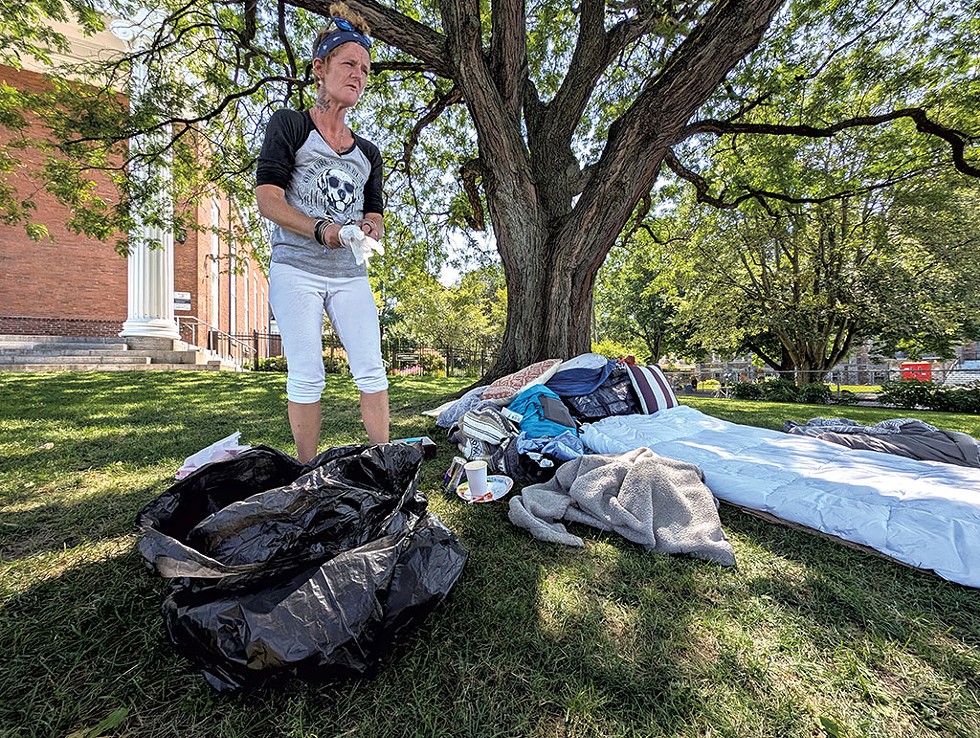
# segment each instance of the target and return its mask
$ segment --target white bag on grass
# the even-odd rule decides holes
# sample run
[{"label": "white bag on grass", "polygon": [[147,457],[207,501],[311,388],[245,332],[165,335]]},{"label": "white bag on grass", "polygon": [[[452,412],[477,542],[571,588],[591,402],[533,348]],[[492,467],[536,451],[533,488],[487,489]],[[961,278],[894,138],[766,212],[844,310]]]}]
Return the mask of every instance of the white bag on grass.
[{"label": "white bag on grass", "polygon": [[239,444],[241,433],[236,432],[212,444],[186,458],[183,464],[176,473],[176,479],[182,479],[199,468],[210,462],[232,458],[243,451],[252,447]]}]

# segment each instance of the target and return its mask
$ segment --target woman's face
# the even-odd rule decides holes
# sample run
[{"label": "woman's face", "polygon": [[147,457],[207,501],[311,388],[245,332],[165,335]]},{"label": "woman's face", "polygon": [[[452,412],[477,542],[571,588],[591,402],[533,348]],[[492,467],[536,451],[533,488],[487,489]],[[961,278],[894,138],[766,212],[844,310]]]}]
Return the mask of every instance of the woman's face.
[{"label": "woman's face", "polygon": [[356,42],[348,42],[338,47],[326,62],[321,59],[314,60],[313,71],[321,80],[320,93],[335,101],[342,107],[352,107],[358,100],[365,87],[370,67],[370,57],[368,51]]}]

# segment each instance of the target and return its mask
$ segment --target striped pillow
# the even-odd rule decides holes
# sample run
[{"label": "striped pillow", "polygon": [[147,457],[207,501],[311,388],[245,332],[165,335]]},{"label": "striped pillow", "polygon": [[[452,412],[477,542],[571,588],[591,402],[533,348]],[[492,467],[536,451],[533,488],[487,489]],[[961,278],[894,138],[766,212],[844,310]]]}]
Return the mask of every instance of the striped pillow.
[{"label": "striped pillow", "polygon": [[652,414],[660,410],[675,407],[679,404],[669,382],[658,365],[641,367],[637,366],[627,366],[632,385],[639,400],[642,413],[647,414]]}]

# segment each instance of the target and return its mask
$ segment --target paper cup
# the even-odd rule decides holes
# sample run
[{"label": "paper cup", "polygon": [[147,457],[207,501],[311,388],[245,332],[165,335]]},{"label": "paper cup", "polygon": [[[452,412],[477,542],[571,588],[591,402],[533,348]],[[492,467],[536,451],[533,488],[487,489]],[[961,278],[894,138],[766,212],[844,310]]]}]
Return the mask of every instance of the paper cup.
[{"label": "paper cup", "polygon": [[486,494],[487,490],[487,463],[484,461],[470,461],[465,464],[464,468],[470,492],[470,499],[476,499]]}]

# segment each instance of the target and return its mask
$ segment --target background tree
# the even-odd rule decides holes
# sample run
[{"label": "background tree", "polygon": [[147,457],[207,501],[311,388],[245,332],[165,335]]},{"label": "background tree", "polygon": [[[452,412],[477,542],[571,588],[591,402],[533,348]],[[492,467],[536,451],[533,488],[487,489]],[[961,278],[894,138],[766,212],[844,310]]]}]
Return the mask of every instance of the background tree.
[{"label": "background tree", "polygon": [[498,345],[502,333],[506,296],[500,275],[488,274],[482,269],[461,276],[456,285],[446,286],[430,275],[421,272],[406,278],[400,286],[401,294],[398,302],[397,319],[388,330],[389,337],[406,339],[441,350],[448,356],[450,351],[465,349],[477,351],[488,347],[492,349]]},{"label": "background tree", "polygon": [[[935,181],[927,187],[922,183],[817,203],[746,204],[733,212],[694,207],[689,239],[674,254],[682,271],[691,276],[681,313],[701,345],[730,353],[752,351],[774,370],[795,375],[799,383],[819,381],[858,344],[873,339],[914,352],[928,351],[951,357],[954,346],[976,336],[975,327],[980,311],[980,294],[973,276],[980,258],[980,239],[970,230],[978,225],[975,195],[947,188],[941,196]],[[942,217],[930,220],[925,213],[933,207]],[[912,220],[930,225],[908,226]]]},{"label": "background tree", "polygon": [[611,340],[623,345],[645,363],[656,363],[667,354],[682,358],[692,358],[704,352],[699,347],[689,344],[690,331],[677,320],[681,297],[665,244],[657,242],[647,231],[639,231],[611,250],[598,276],[595,299],[595,341]]},{"label": "background tree", "polygon": [[[495,374],[550,356],[566,357],[588,350],[593,286],[604,258],[633,214],[643,215],[664,164],[695,184],[702,199],[727,204],[698,174],[707,139],[732,134],[830,136],[857,126],[880,125],[909,141],[908,152],[976,176],[967,148],[977,127],[968,104],[946,105],[973,78],[977,1],[860,0],[845,7],[808,0],[735,0],[619,3],[585,0],[575,8],[550,0],[531,5],[519,0],[447,0],[418,4],[350,0],[349,5],[365,15],[379,40],[371,105],[384,120],[377,130],[394,164],[393,198],[429,211],[415,226],[491,223],[508,287],[507,321]],[[153,90],[128,117],[111,105],[100,106],[64,92],[50,103],[57,139],[80,173],[118,157],[166,158],[179,174],[187,199],[215,185],[249,200],[257,132],[270,107],[310,105],[306,47],[318,16],[329,13],[325,0],[285,0],[275,5],[254,0],[239,6],[205,0],[165,0],[148,24],[154,32],[150,45],[131,57],[146,67]],[[811,104],[842,88],[884,91],[859,109]],[[168,124],[167,145],[130,151],[124,144],[134,133]],[[130,180],[114,212],[122,217],[153,193],[152,181],[136,190]],[[121,87],[127,65],[100,71],[108,90]],[[81,190],[64,167],[60,175],[66,201]],[[112,6],[121,17],[139,18],[138,6],[116,1]],[[784,104],[790,91],[807,102],[788,116]],[[764,191],[742,192],[736,179],[730,190],[738,197],[769,198]],[[413,174],[413,155],[425,152],[425,176]],[[397,136],[400,146],[383,137],[385,128]],[[214,154],[201,167],[201,151]],[[766,44],[759,43],[776,18]]]},{"label": "background tree", "polygon": [[[807,37],[791,32],[779,38],[777,74],[765,82],[766,98],[701,154],[699,172],[668,158],[677,179],[694,184],[697,207],[688,202],[673,227],[687,231],[685,246],[675,258],[678,281],[689,286],[684,314],[704,348],[754,352],[774,370],[796,373],[799,382],[819,380],[859,342],[877,337],[887,346],[951,355],[956,342],[976,337],[977,295],[974,276],[980,245],[973,236],[975,180],[945,166],[943,154],[929,137],[909,136],[907,123],[875,127],[836,124],[826,127],[778,123],[773,120],[839,120],[847,112],[854,122],[875,120],[877,110],[900,108],[903,102],[944,100],[949,120],[966,125],[979,97],[976,79],[956,77],[978,59],[977,39],[966,24],[949,23],[951,47],[939,55],[936,45],[918,46],[929,25],[925,18],[904,22],[886,15],[869,33],[856,11],[844,14],[840,24],[851,31],[832,51],[805,41]],[[758,72],[771,66],[754,59],[733,74],[732,85],[758,86]],[[814,25],[818,5],[795,4],[787,29]]]}]

